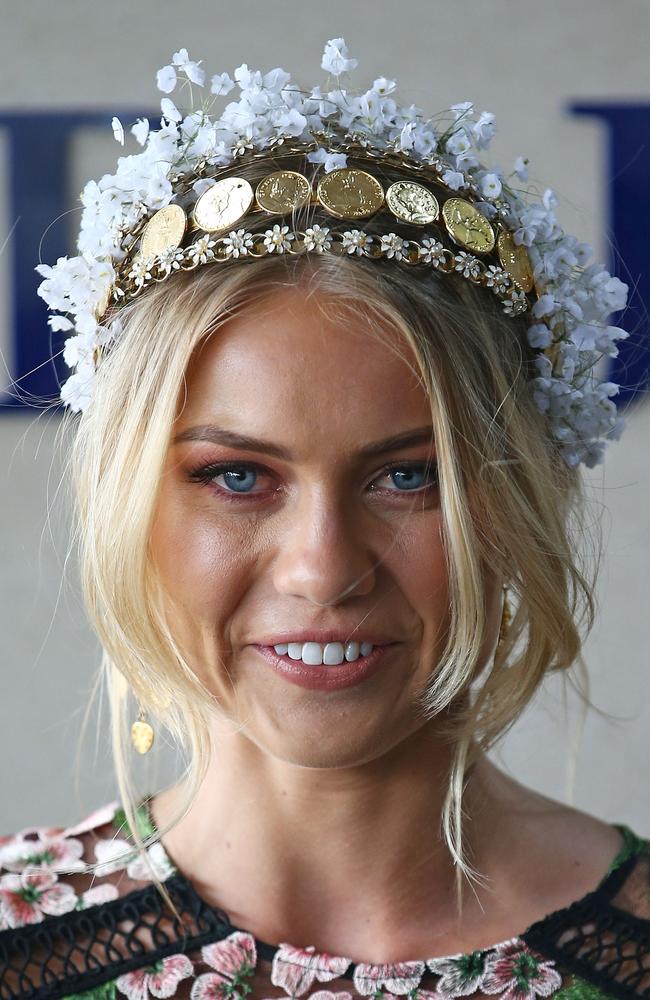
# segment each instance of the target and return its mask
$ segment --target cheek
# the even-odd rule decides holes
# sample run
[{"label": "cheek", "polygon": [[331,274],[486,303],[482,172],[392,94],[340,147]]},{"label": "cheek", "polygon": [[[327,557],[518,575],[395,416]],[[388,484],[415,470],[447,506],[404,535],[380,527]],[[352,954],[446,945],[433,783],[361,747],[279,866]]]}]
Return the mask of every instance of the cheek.
[{"label": "cheek", "polygon": [[443,543],[441,515],[437,511],[433,518],[425,516],[415,519],[414,523],[402,531],[396,540],[390,564],[393,577],[410,606],[414,609],[422,623],[424,638],[431,638],[440,631],[444,632],[448,617],[448,571]]},{"label": "cheek", "polygon": [[166,590],[172,597],[178,613],[189,618],[194,625],[208,625],[218,629],[220,621],[229,613],[226,605],[234,602],[246,570],[245,552],[237,532],[228,530],[227,522],[217,530],[205,510],[188,502],[175,491],[162,495],[152,531],[151,546],[152,558]]}]

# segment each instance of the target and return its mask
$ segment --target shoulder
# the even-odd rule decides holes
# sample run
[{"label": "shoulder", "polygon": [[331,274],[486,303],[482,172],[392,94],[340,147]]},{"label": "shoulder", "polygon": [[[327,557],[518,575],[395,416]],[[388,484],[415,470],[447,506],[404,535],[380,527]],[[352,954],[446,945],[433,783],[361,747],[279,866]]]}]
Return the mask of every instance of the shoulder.
[{"label": "shoulder", "polygon": [[[13,834],[0,836],[0,933],[46,922],[51,919],[114,900],[149,880],[150,874],[145,860],[136,853],[124,812],[115,800],[95,810],[79,822],[69,827],[43,826],[27,827]],[[143,836],[152,831],[143,828],[139,831]],[[170,872],[166,870],[158,875],[164,879]]]}]

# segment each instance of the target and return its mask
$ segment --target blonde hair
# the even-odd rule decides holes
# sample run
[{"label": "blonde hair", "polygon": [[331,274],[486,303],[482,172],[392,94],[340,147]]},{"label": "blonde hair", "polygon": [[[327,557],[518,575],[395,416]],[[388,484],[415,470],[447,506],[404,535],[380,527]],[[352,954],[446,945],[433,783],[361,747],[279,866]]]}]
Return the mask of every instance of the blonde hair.
[{"label": "blonde hair", "polygon": [[[527,317],[506,317],[495,297],[460,277],[384,260],[366,261],[328,254],[272,255],[254,261],[242,258],[176,273],[119,309],[124,331],[99,363],[94,401],[82,417],[65,416],[75,427],[69,461],[76,506],[74,534],[87,613],[103,647],[101,668],[110,694],[114,761],[122,803],[139,850],[152,841],[140,837],[135,815],[137,797],[132,773],[129,730],[133,715],[132,695],[168,731],[187,758],[184,801],[166,829],[170,829],[187,811],[205,775],[210,749],[208,721],[216,706],[180,650],[163,609],[163,595],[150,554],[150,535],[171,429],[186,390],[185,377],[193,353],[230,318],[259,304],[277,289],[301,283],[359,317],[370,335],[383,336],[382,329],[398,332],[405,356],[429,396],[440,480],[440,503],[449,575],[449,625],[446,645],[420,705],[426,717],[438,716],[453,751],[440,829],[456,866],[458,908],[462,909],[462,878],[481,878],[467,862],[463,844],[463,798],[466,778],[474,762],[506,732],[533,697],[548,671],[566,671],[575,661],[586,671],[580,649],[594,622],[594,578],[588,581],[579,564],[585,533],[581,474],[562,461],[528,389],[533,354],[526,341]],[[515,616],[491,663],[477,677],[477,660],[486,629],[482,567],[488,565],[506,580],[515,599]],[[294,213],[293,228],[332,223],[317,205]],[[377,233],[393,230],[408,238],[397,222],[377,216],[362,227]],[[237,168],[252,183],[269,170],[268,161]],[[309,172],[309,164],[299,158],[282,166]],[[172,908],[164,886],[153,878]],[[384,169],[386,180],[400,176]]]}]

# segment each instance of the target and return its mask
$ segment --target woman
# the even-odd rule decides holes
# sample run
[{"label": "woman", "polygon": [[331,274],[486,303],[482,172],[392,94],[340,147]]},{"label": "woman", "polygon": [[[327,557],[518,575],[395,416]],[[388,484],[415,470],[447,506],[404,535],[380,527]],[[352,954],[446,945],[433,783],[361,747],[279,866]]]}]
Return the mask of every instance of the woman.
[{"label": "woman", "polygon": [[[362,99],[340,89],[303,98],[281,69],[262,77],[242,66],[235,73],[242,93],[214,126],[204,106],[184,118],[166,97],[160,132],[134,125],[146,153],[121,159],[116,176],[86,186],[79,258],[40,268],[55,329],[72,330],[64,358],[76,370],[61,391],[70,412],[82,411],[72,450],[82,576],[89,615],[104,647],[120,798],[71,828],[23,830],[0,845],[2,996],[206,997],[329,996],[633,996],[646,986],[650,964],[649,841],[632,831],[547,798],[507,777],[486,753],[519,715],[550,670],[570,670],[593,621],[593,582],[582,574],[571,528],[583,511],[579,462],[598,462],[606,439],[620,434],[610,383],[589,382],[584,373],[626,333],[601,321],[624,303],[623,286],[600,268],[582,268],[589,250],[559,229],[548,190],[542,208],[525,208],[503,175],[483,169],[473,151],[488,145],[492,117],[457,104],[445,126],[396,107],[384,77]],[[142,797],[134,791],[127,753],[149,751],[157,728],[166,728],[189,753],[188,771],[176,785]],[[157,79],[168,94],[181,77],[203,87],[204,71],[181,49]],[[322,66],[337,75],[354,68],[341,38],[327,42]],[[342,139],[351,119],[366,135],[400,137],[403,149]],[[213,76],[212,93],[228,93],[232,79]],[[273,126],[284,141],[263,144]]]}]

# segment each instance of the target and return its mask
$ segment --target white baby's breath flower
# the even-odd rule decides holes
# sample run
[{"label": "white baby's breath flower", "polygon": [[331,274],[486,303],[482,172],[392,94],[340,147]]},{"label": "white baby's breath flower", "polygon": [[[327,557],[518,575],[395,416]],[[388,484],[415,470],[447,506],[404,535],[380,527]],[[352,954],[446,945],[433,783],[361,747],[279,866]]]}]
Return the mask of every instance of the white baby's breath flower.
[{"label": "white baby's breath flower", "polygon": [[60,395],[62,402],[70,407],[73,412],[78,412],[86,409],[94,396],[95,376],[94,368],[89,365],[82,365],[61,386]]},{"label": "white baby's breath flower", "polygon": [[323,146],[314,151],[310,151],[307,155],[308,161],[312,163],[319,163],[323,165],[324,172],[328,173],[335,169],[342,168],[347,166],[347,154],[328,151]]},{"label": "white baby's breath flower", "polygon": [[167,65],[157,71],[157,88],[164,93],[171,93],[175,89],[177,82],[177,75],[173,66]]},{"label": "white baby's breath flower", "polygon": [[326,72],[337,76],[344,72],[352,71],[358,64],[358,59],[348,58],[348,52],[346,44],[343,38],[331,39],[326,43],[321,61],[321,66]]},{"label": "white baby's breath flower", "polygon": [[454,190],[460,190],[466,187],[466,180],[464,174],[458,171],[454,171],[449,169],[443,172],[441,179],[443,183],[448,187]]},{"label": "white baby's breath flower", "polygon": [[289,233],[289,229],[288,225],[281,226],[276,224],[270,229],[265,231],[264,238],[264,244],[267,248],[269,253],[276,251],[278,253],[283,253],[290,248],[291,242],[295,237],[294,233]]},{"label": "white baby's breath flower", "polygon": [[111,124],[114,137],[121,145],[124,145],[125,139],[124,129],[122,123],[118,117],[114,116],[111,121]]},{"label": "white baby's breath flower", "polygon": [[168,98],[162,98],[160,104],[162,115],[171,122],[180,122],[182,119],[182,115],[172,100]]},{"label": "white baby's breath flower", "polygon": [[480,183],[481,191],[484,197],[489,198],[498,198],[501,193],[502,189],[501,181],[496,173],[486,173],[482,178]]},{"label": "white baby's breath flower", "polygon": [[142,146],[146,143],[150,128],[148,119],[144,118],[139,118],[132,126],[130,131],[135,137],[137,142]]},{"label": "white baby's breath flower", "polygon": [[521,155],[515,160],[514,167],[514,171],[522,182],[527,182],[529,174],[527,165],[529,161]]},{"label": "white baby's breath flower", "polygon": [[185,74],[188,79],[199,86],[203,86],[205,75],[204,70],[200,68],[200,61],[196,62],[189,59],[188,51],[185,47],[173,54],[172,64]]},{"label": "white baby's breath flower", "polygon": [[305,230],[304,243],[306,250],[310,252],[314,251],[318,253],[322,253],[330,250],[332,241],[329,228],[316,224]]},{"label": "white baby's breath flower", "polygon": [[211,93],[217,95],[226,95],[235,87],[235,83],[226,71],[222,73],[212,76],[211,83]]},{"label": "white baby's breath flower", "polygon": [[245,231],[242,227],[236,231],[231,231],[227,236],[223,238],[223,243],[227,256],[237,258],[249,254],[249,248],[253,246],[253,237],[251,233]]}]

